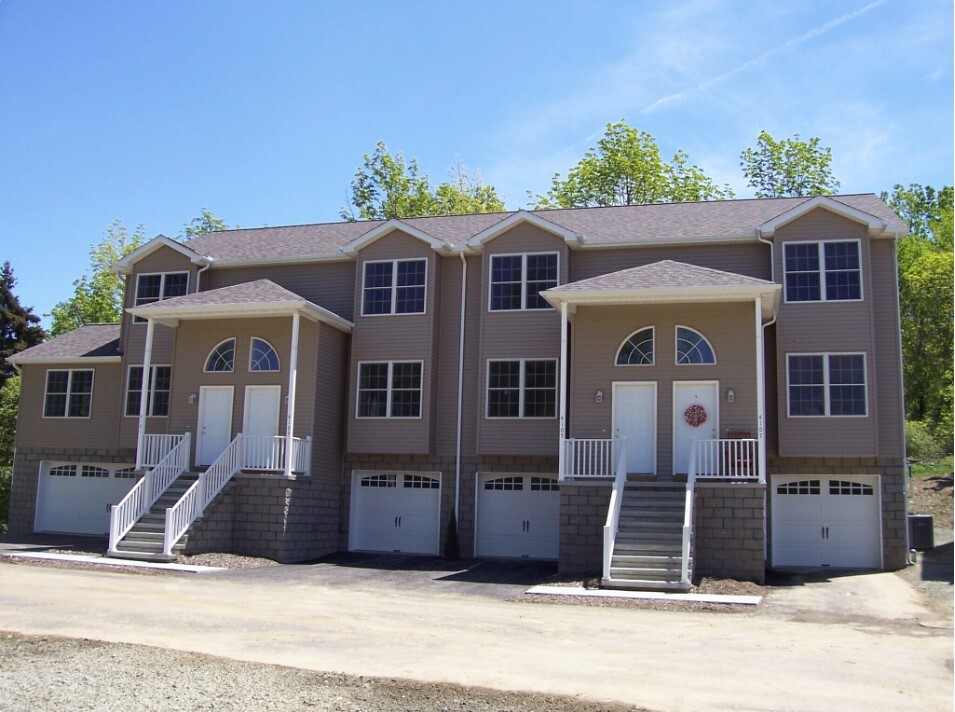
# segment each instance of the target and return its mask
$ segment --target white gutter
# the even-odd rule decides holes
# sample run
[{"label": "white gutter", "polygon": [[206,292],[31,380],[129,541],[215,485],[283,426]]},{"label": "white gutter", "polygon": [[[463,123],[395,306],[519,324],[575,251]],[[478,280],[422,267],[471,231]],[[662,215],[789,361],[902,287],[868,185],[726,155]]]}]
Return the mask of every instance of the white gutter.
[{"label": "white gutter", "polygon": [[567,360],[568,338],[568,305],[567,301],[561,301],[561,324],[560,347],[559,374],[560,381],[559,386],[559,399],[558,403],[559,425],[558,477],[562,480],[565,475],[566,423],[566,408],[568,367]]},{"label": "white gutter", "polygon": [[459,353],[457,393],[456,453],[455,458],[455,501],[454,506],[455,520],[458,526],[460,519],[459,515],[461,476],[462,444],[463,412],[463,391],[466,303],[467,275],[467,266],[465,254],[463,250],[459,254],[461,258],[462,270],[460,308]]},{"label": "white gutter", "polygon": [[201,277],[202,273],[209,269],[212,265],[212,260],[210,259],[208,263],[204,266],[197,270],[196,275],[196,280],[195,293],[200,292],[200,285]]},{"label": "white gutter", "polygon": [[771,270],[770,281],[775,282],[775,252],[773,240],[763,238],[761,229],[757,229],[757,239],[761,242],[768,245],[770,249],[770,268]]}]

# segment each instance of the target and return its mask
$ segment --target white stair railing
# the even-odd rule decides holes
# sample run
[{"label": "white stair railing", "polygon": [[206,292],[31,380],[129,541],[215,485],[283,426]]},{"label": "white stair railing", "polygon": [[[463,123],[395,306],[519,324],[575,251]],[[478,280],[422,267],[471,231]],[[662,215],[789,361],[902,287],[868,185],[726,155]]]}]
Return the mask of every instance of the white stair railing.
[{"label": "white stair railing", "polygon": [[690,561],[693,524],[693,510],[697,463],[697,451],[694,440],[694,445],[691,449],[687,477],[684,512],[684,519],[682,531],[681,583],[688,585],[691,583]]},{"label": "white stair railing", "polygon": [[759,471],[758,440],[749,438],[737,439],[707,439],[694,441],[691,452],[696,458],[696,475],[698,479],[749,480],[764,481],[763,475]]},{"label": "white stair railing", "polygon": [[195,520],[201,516],[208,505],[242,467],[244,451],[243,435],[238,434],[226,449],[206,471],[200,474],[198,479],[184,494],[174,506],[166,510],[163,554],[171,557],[173,548]]},{"label": "white stair railing", "polygon": [[115,554],[117,545],[166,490],[182,473],[188,470],[191,438],[190,433],[175,436],[162,436],[163,445],[171,445],[169,451],[143,477],[118,504],[113,506],[110,511],[109,551]]},{"label": "white stair railing", "polygon": [[608,509],[608,515],[603,531],[603,580],[609,580],[614,546],[619,526],[620,513],[627,479],[627,473],[626,450],[624,446],[624,439],[620,438],[617,442],[616,449],[616,471]]},{"label": "white stair railing", "polygon": [[184,436],[173,434],[145,434],[143,438],[141,458],[142,466],[149,467],[157,465],[176,447],[180,444]]}]

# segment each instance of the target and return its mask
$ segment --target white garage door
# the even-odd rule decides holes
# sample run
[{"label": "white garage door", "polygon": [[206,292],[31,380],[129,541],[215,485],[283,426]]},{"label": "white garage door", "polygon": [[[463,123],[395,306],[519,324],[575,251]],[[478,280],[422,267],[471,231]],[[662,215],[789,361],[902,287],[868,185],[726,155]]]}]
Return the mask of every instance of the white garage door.
[{"label": "white garage door", "polygon": [[772,504],[773,566],[827,566],[843,568],[881,568],[881,512],[878,476],[773,476]]},{"label": "white garage door", "polygon": [[477,556],[515,558],[556,559],[558,555],[559,529],[559,486],[556,478],[534,475],[478,475],[476,552]]},{"label": "white garage door", "polygon": [[395,473],[354,473],[352,483],[349,549],[356,551],[380,551],[437,555],[439,551],[440,475],[436,473],[423,474]]},{"label": "white garage door", "polygon": [[109,508],[122,500],[138,479],[131,465],[110,463],[83,463],[43,462],[40,467],[35,524],[35,531],[80,534],[103,535],[109,532]]}]

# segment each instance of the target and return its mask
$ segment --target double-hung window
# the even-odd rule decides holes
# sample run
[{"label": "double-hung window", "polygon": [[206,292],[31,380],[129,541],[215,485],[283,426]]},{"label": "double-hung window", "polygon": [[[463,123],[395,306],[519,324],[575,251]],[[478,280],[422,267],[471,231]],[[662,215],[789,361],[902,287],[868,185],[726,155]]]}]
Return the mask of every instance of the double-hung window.
[{"label": "double-hung window", "polygon": [[[154,365],[150,367],[151,378],[148,390],[146,415],[154,417],[163,417],[168,416],[170,399],[171,383],[171,366]],[[141,396],[143,388],[143,366],[130,366],[127,381],[126,403],[125,416],[136,416],[140,415]]]},{"label": "double-hung window", "polygon": [[44,418],[90,418],[94,371],[90,370],[48,370],[47,375],[44,402]]},{"label": "double-hung window", "polygon": [[423,362],[419,361],[389,361],[359,363],[357,405],[357,418],[421,418]]},{"label": "double-hung window", "polygon": [[486,413],[488,418],[552,418],[556,416],[557,387],[557,363],[556,359],[538,360],[520,359],[522,360],[492,360],[488,362],[487,401]]},{"label": "double-hung window", "polygon": [[[145,274],[137,275],[135,306],[140,306],[170,298],[185,295],[188,290],[188,282],[189,272],[176,272]],[[142,323],[146,320],[136,316],[133,322]]]},{"label": "double-hung window", "polygon": [[792,242],[784,244],[785,295],[787,302],[828,301],[845,301],[860,300],[862,296],[860,252],[860,243],[855,240],[843,241],[807,242]]},{"label": "double-hung window", "polygon": [[404,260],[365,262],[363,268],[362,316],[393,314],[419,314],[425,312],[425,303],[427,259],[407,259]]},{"label": "double-hung window", "polygon": [[788,411],[790,417],[837,416],[867,416],[867,408],[865,354],[788,354],[787,359]]},{"label": "double-hung window", "polygon": [[538,254],[492,255],[490,265],[490,311],[550,309],[550,305],[540,295],[541,291],[558,286],[558,253],[540,253]]}]

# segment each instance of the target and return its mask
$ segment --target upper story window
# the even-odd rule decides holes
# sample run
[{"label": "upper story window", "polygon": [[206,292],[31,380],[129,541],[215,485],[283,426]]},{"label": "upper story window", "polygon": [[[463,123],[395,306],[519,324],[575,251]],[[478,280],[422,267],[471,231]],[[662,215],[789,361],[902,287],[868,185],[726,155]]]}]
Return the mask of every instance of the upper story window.
[{"label": "upper story window", "polygon": [[541,291],[558,286],[558,253],[541,253],[539,254],[491,255],[490,267],[490,300],[489,307],[491,311],[548,309],[552,307],[539,295]]},{"label": "upper story window", "polygon": [[47,374],[43,414],[45,418],[90,418],[93,381],[93,369],[88,370],[48,370]]},{"label": "upper story window", "polygon": [[281,370],[278,355],[274,348],[266,341],[260,338],[253,337],[251,342],[249,370],[253,372],[273,372]]},{"label": "upper story window", "polygon": [[363,271],[362,315],[405,314],[417,314],[425,312],[425,299],[427,264],[427,259],[411,259],[404,260],[364,262]]},{"label": "upper story window", "polygon": [[[156,365],[150,367],[151,376],[148,390],[146,414],[153,417],[163,417],[168,416],[171,390],[171,366]],[[141,398],[143,387],[143,366],[130,366],[127,381],[126,403],[125,416],[138,416],[140,412]]]},{"label": "upper story window", "polygon": [[788,413],[790,417],[837,416],[867,416],[866,373],[864,354],[788,354],[787,359]]},{"label": "upper story window", "polygon": [[220,343],[211,351],[206,360],[204,368],[204,372],[230,372],[234,371],[235,356],[235,346],[236,342],[235,338],[231,338],[225,340]]},{"label": "upper story window", "polygon": [[[189,273],[185,272],[176,272],[145,274],[137,275],[135,306],[139,306],[187,294]],[[146,320],[136,316],[134,323],[142,323]]]},{"label": "upper story window", "polygon": [[716,363],[715,353],[710,343],[702,334],[691,328],[679,326],[676,329],[676,364],[681,365],[707,365]]},{"label": "upper story window", "polygon": [[616,365],[654,365],[654,327],[648,327],[637,331],[632,334],[621,344],[615,361]]},{"label": "upper story window", "polygon": [[388,361],[390,362],[359,363],[357,409],[357,418],[420,418],[421,412],[423,363],[419,361],[409,362]]},{"label": "upper story window", "polygon": [[541,360],[493,360],[488,362],[487,401],[487,418],[552,418],[556,416],[557,385],[557,361],[553,359]]},{"label": "upper story window", "polygon": [[845,241],[784,243],[785,298],[787,302],[826,301],[843,301],[860,300],[862,296],[859,240]]}]

